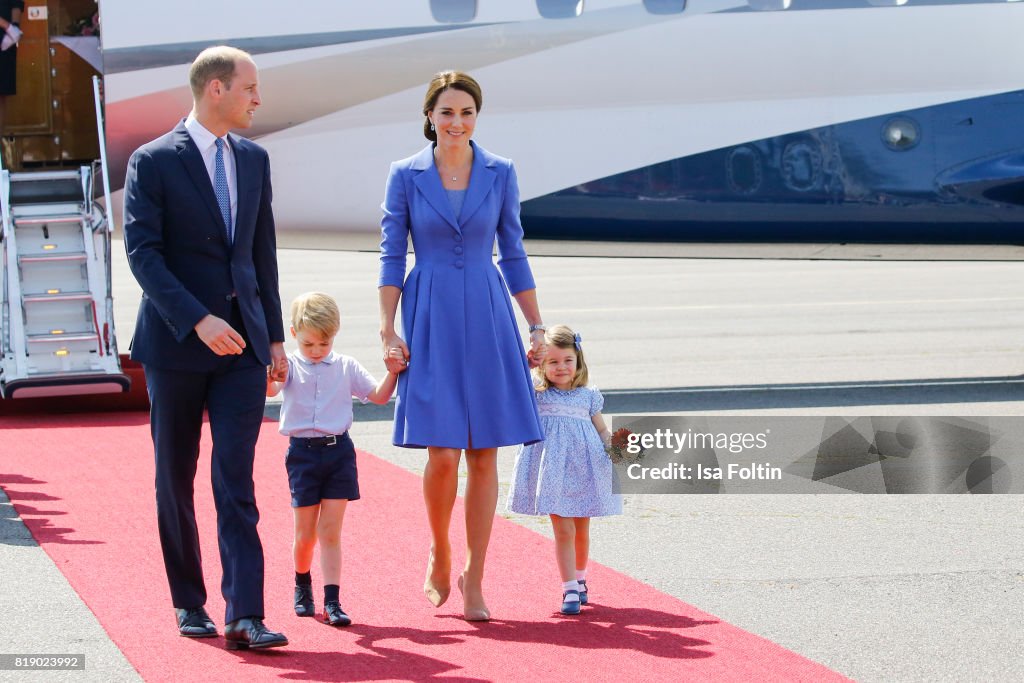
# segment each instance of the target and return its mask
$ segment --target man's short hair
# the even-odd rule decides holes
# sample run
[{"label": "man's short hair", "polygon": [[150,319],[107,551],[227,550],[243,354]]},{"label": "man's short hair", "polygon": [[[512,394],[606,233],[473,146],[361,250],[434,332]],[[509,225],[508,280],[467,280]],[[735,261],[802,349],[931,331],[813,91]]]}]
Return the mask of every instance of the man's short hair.
[{"label": "man's short hair", "polygon": [[222,45],[208,48],[202,51],[193,62],[189,71],[189,81],[193,96],[196,101],[200,100],[207,85],[213,80],[220,80],[224,85],[229,90],[236,71],[236,63],[242,59],[253,60],[250,54],[237,48]]},{"label": "man's short hair", "polygon": [[340,326],[340,314],[337,304],[329,295],[319,292],[309,292],[296,297],[291,306],[291,323],[297,333],[303,330],[313,330],[325,338],[332,338],[338,333]]}]

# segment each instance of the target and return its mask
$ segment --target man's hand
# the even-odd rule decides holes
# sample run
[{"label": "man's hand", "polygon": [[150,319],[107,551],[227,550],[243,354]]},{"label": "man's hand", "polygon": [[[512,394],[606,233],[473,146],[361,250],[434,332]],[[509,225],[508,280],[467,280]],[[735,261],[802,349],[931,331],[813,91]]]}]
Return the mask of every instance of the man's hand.
[{"label": "man's hand", "polygon": [[287,355],[282,342],[270,343],[271,363],[268,369],[270,379],[279,382],[286,382],[288,373],[288,366]]},{"label": "man's hand", "polygon": [[199,321],[194,328],[201,340],[218,356],[242,354],[246,345],[244,340],[239,333],[235,330],[224,320],[211,314],[209,314]]}]

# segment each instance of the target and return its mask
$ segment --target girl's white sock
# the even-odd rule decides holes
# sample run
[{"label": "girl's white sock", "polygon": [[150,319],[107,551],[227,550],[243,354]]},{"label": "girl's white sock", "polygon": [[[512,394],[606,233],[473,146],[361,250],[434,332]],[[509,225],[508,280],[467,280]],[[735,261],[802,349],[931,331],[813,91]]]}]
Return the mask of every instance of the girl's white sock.
[{"label": "girl's white sock", "polygon": [[[578,582],[574,580],[562,583],[563,593],[567,593],[569,591],[578,591]],[[564,601],[579,601],[578,593],[573,593],[565,596]]]}]

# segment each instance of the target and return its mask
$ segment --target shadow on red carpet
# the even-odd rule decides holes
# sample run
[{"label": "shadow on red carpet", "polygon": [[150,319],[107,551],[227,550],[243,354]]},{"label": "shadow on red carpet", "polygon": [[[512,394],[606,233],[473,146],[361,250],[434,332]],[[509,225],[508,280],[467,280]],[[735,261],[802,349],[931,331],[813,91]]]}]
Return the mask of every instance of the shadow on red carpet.
[{"label": "shadow on red carpet", "polygon": [[[342,605],[356,623],[339,630],[292,613],[292,519],[283,458],[287,440],[276,432],[276,423],[264,423],[254,472],[261,515],[259,528],[266,555],[266,624],[290,637],[290,647],[268,652],[225,651],[223,638],[193,640],[177,637],[156,531],[152,449],[147,421],[132,413],[42,417],[29,426],[22,417],[0,418],[0,482],[30,530],[131,663],[146,680],[396,680],[419,681],[547,680],[838,681],[846,678],[762,638],[746,632],[611,569],[594,564],[588,575],[592,602],[575,618],[556,613],[561,598],[551,540],[499,517],[495,521],[484,588],[493,621],[469,624],[461,618],[462,603],[457,590],[443,607],[434,609],[420,592],[429,545],[419,477],[364,452],[358,452],[362,499],[349,505],[343,533]],[[196,484],[196,502],[211,615],[222,629],[224,604],[219,594],[220,572],[209,471],[209,437],[206,429]],[[454,548],[464,546],[461,500],[452,519]],[[323,607],[319,569],[314,562],[314,591],[318,608]],[[459,567],[465,559],[457,552],[452,566]],[[359,444],[358,424],[352,436]]]}]

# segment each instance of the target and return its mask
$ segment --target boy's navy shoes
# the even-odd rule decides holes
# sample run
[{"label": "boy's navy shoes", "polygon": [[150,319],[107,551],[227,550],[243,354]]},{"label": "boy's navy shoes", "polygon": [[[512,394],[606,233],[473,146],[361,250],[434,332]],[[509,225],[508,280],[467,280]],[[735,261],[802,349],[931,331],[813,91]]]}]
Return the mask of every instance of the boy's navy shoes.
[{"label": "boy's navy shoes", "polygon": [[266,628],[261,618],[252,617],[235,620],[226,625],[225,630],[226,649],[230,650],[247,649],[261,649],[284,646],[288,644],[287,638],[281,633],[273,632]]},{"label": "boy's navy shoes", "polygon": [[337,627],[351,625],[351,618],[342,610],[338,601],[325,601],[324,610],[324,623]]},{"label": "boy's navy shoes", "polygon": [[[560,610],[562,614],[571,615],[575,615],[580,613],[580,606],[581,602],[579,598],[579,591],[575,590],[568,590],[563,595],[563,602]],[[574,597],[577,599],[569,599]]]},{"label": "boy's navy shoes", "polygon": [[315,611],[312,593],[312,586],[299,584],[295,586],[294,595],[294,606],[296,615],[302,617],[314,617]]},{"label": "boy's navy shoes", "polygon": [[586,605],[588,602],[588,591],[585,580],[579,580],[578,583],[580,587],[579,590],[579,596],[581,605]]},{"label": "boy's navy shoes", "polygon": [[217,631],[214,623],[203,606],[199,607],[186,609],[175,608],[179,632],[180,636],[194,638],[217,637]]}]

